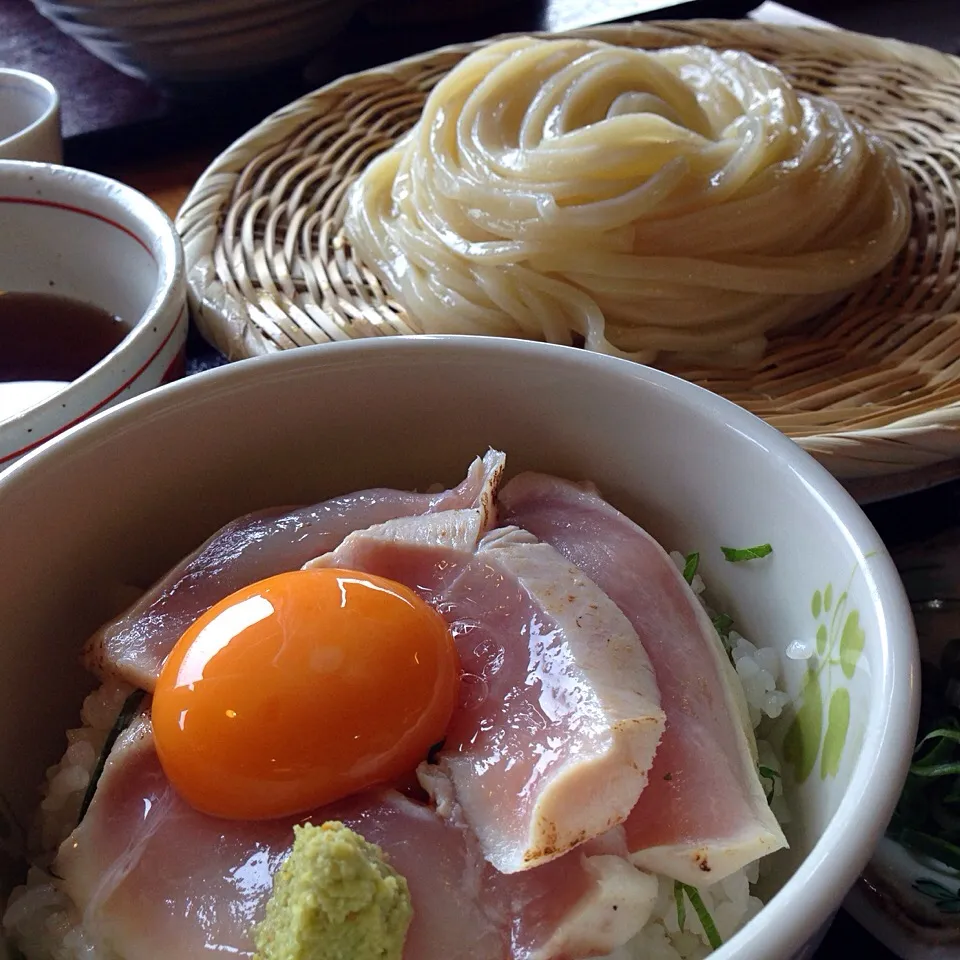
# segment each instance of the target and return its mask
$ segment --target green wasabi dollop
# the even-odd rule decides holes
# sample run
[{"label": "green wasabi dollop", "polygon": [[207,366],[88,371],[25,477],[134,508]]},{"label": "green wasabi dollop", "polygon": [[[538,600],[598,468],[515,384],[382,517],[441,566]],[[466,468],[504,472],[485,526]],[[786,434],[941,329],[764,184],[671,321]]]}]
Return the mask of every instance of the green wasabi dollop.
[{"label": "green wasabi dollop", "polygon": [[401,960],[404,943],[413,912],[407,881],[388,864],[383,851],[337,821],[317,825],[294,826],[294,842],[291,852],[274,878],[273,893],[267,904],[264,920],[254,929],[255,960]]}]

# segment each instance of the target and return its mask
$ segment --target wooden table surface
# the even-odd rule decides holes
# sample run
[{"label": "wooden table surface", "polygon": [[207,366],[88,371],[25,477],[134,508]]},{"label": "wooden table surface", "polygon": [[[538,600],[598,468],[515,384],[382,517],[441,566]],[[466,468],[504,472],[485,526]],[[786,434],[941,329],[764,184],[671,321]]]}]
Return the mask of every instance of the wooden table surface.
[{"label": "wooden table surface", "polygon": [[172,219],[176,214],[194,183],[217,154],[217,149],[207,146],[186,148],[156,159],[129,164],[119,163],[112,171],[108,167],[105,171],[134,187],[153,199]]}]

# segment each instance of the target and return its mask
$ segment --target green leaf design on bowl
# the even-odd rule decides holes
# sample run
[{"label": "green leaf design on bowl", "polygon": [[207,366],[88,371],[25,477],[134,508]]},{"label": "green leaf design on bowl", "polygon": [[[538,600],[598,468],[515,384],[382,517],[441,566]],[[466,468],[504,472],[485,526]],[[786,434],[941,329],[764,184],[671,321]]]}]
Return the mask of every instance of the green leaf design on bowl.
[{"label": "green leaf design on bowl", "polygon": [[840,658],[842,671],[848,679],[852,679],[855,673],[857,663],[864,647],[865,639],[865,633],[859,623],[859,614],[858,610],[852,610],[847,617],[842,631],[840,643]]},{"label": "green leaf design on bowl", "polygon": [[820,774],[822,779],[837,775],[849,728],[850,714],[850,692],[844,685],[834,690],[829,702],[827,728],[825,733],[821,758]]},{"label": "green leaf design on bowl", "polygon": [[806,673],[800,695],[798,708],[785,737],[783,747],[784,760],[793,767],[794,775],[799,783],[807,779],[814,768],[822,739],[823,713],[822,694],[818,672],[812,669]]},{"label": "green leaf design on bowl", "polygon": [[801,784],[809,778],[820,759],[819,770],[821,779],[838,776],[850,726],[851,704],[850,690],[837,675],[837,669],[845,680],[853,680],[866,638],[858,609],[848,610],[849,588],[856,571],[855,567],[846,589],[835,598],[832,583],[814,591],[809,608],[816,622],[816,656],[809,666],[794,704],[795,712],[786,732],[783,743],[784,760],[792,767],[796,781]]},{"label": "green leaf design on bowl", "polygon": [[816,634],[816,647],[818,656],[823,656],[826,652],[828,640],[828,634],[826,624],[819,624]]}]

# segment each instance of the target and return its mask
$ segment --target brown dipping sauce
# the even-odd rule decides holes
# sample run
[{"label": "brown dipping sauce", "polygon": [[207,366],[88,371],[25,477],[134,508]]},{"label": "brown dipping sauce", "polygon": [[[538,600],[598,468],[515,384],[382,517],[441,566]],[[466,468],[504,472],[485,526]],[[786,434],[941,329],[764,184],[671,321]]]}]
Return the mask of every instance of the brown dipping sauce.
[{"label": "brown dipping sauce", "polygon": [[129,327],[104,309],[67,297],[43,293],[0,293],[0,382],[29,381],[73,381],[92,367],[117,346],[129,331]]},{"label": "brown dipping sauce", "polygon": [[0,292],[0,421],[12,417],[54,395],[95,365],[121,342],[131,328],[102,308],[68,297],[43,293]]}]

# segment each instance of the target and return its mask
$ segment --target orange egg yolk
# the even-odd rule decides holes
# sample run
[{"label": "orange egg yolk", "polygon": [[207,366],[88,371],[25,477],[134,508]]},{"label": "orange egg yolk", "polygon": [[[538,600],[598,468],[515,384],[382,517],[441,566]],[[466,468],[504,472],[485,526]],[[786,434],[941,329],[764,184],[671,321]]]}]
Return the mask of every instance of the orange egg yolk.
[{"label": "orange egg yolk", "polygon": [[389,579],[333,568],[289,572],[260,581],[231,595],[202,615],[183,635],[162,667],[153,699],[152,714],[157,753],[170,782],[193,807],[211,815],[233,819],[265,819],[308,811],[412,771],[444,735],[459,693],[459,661],[452,636],[442,618],[410,589]]}]

